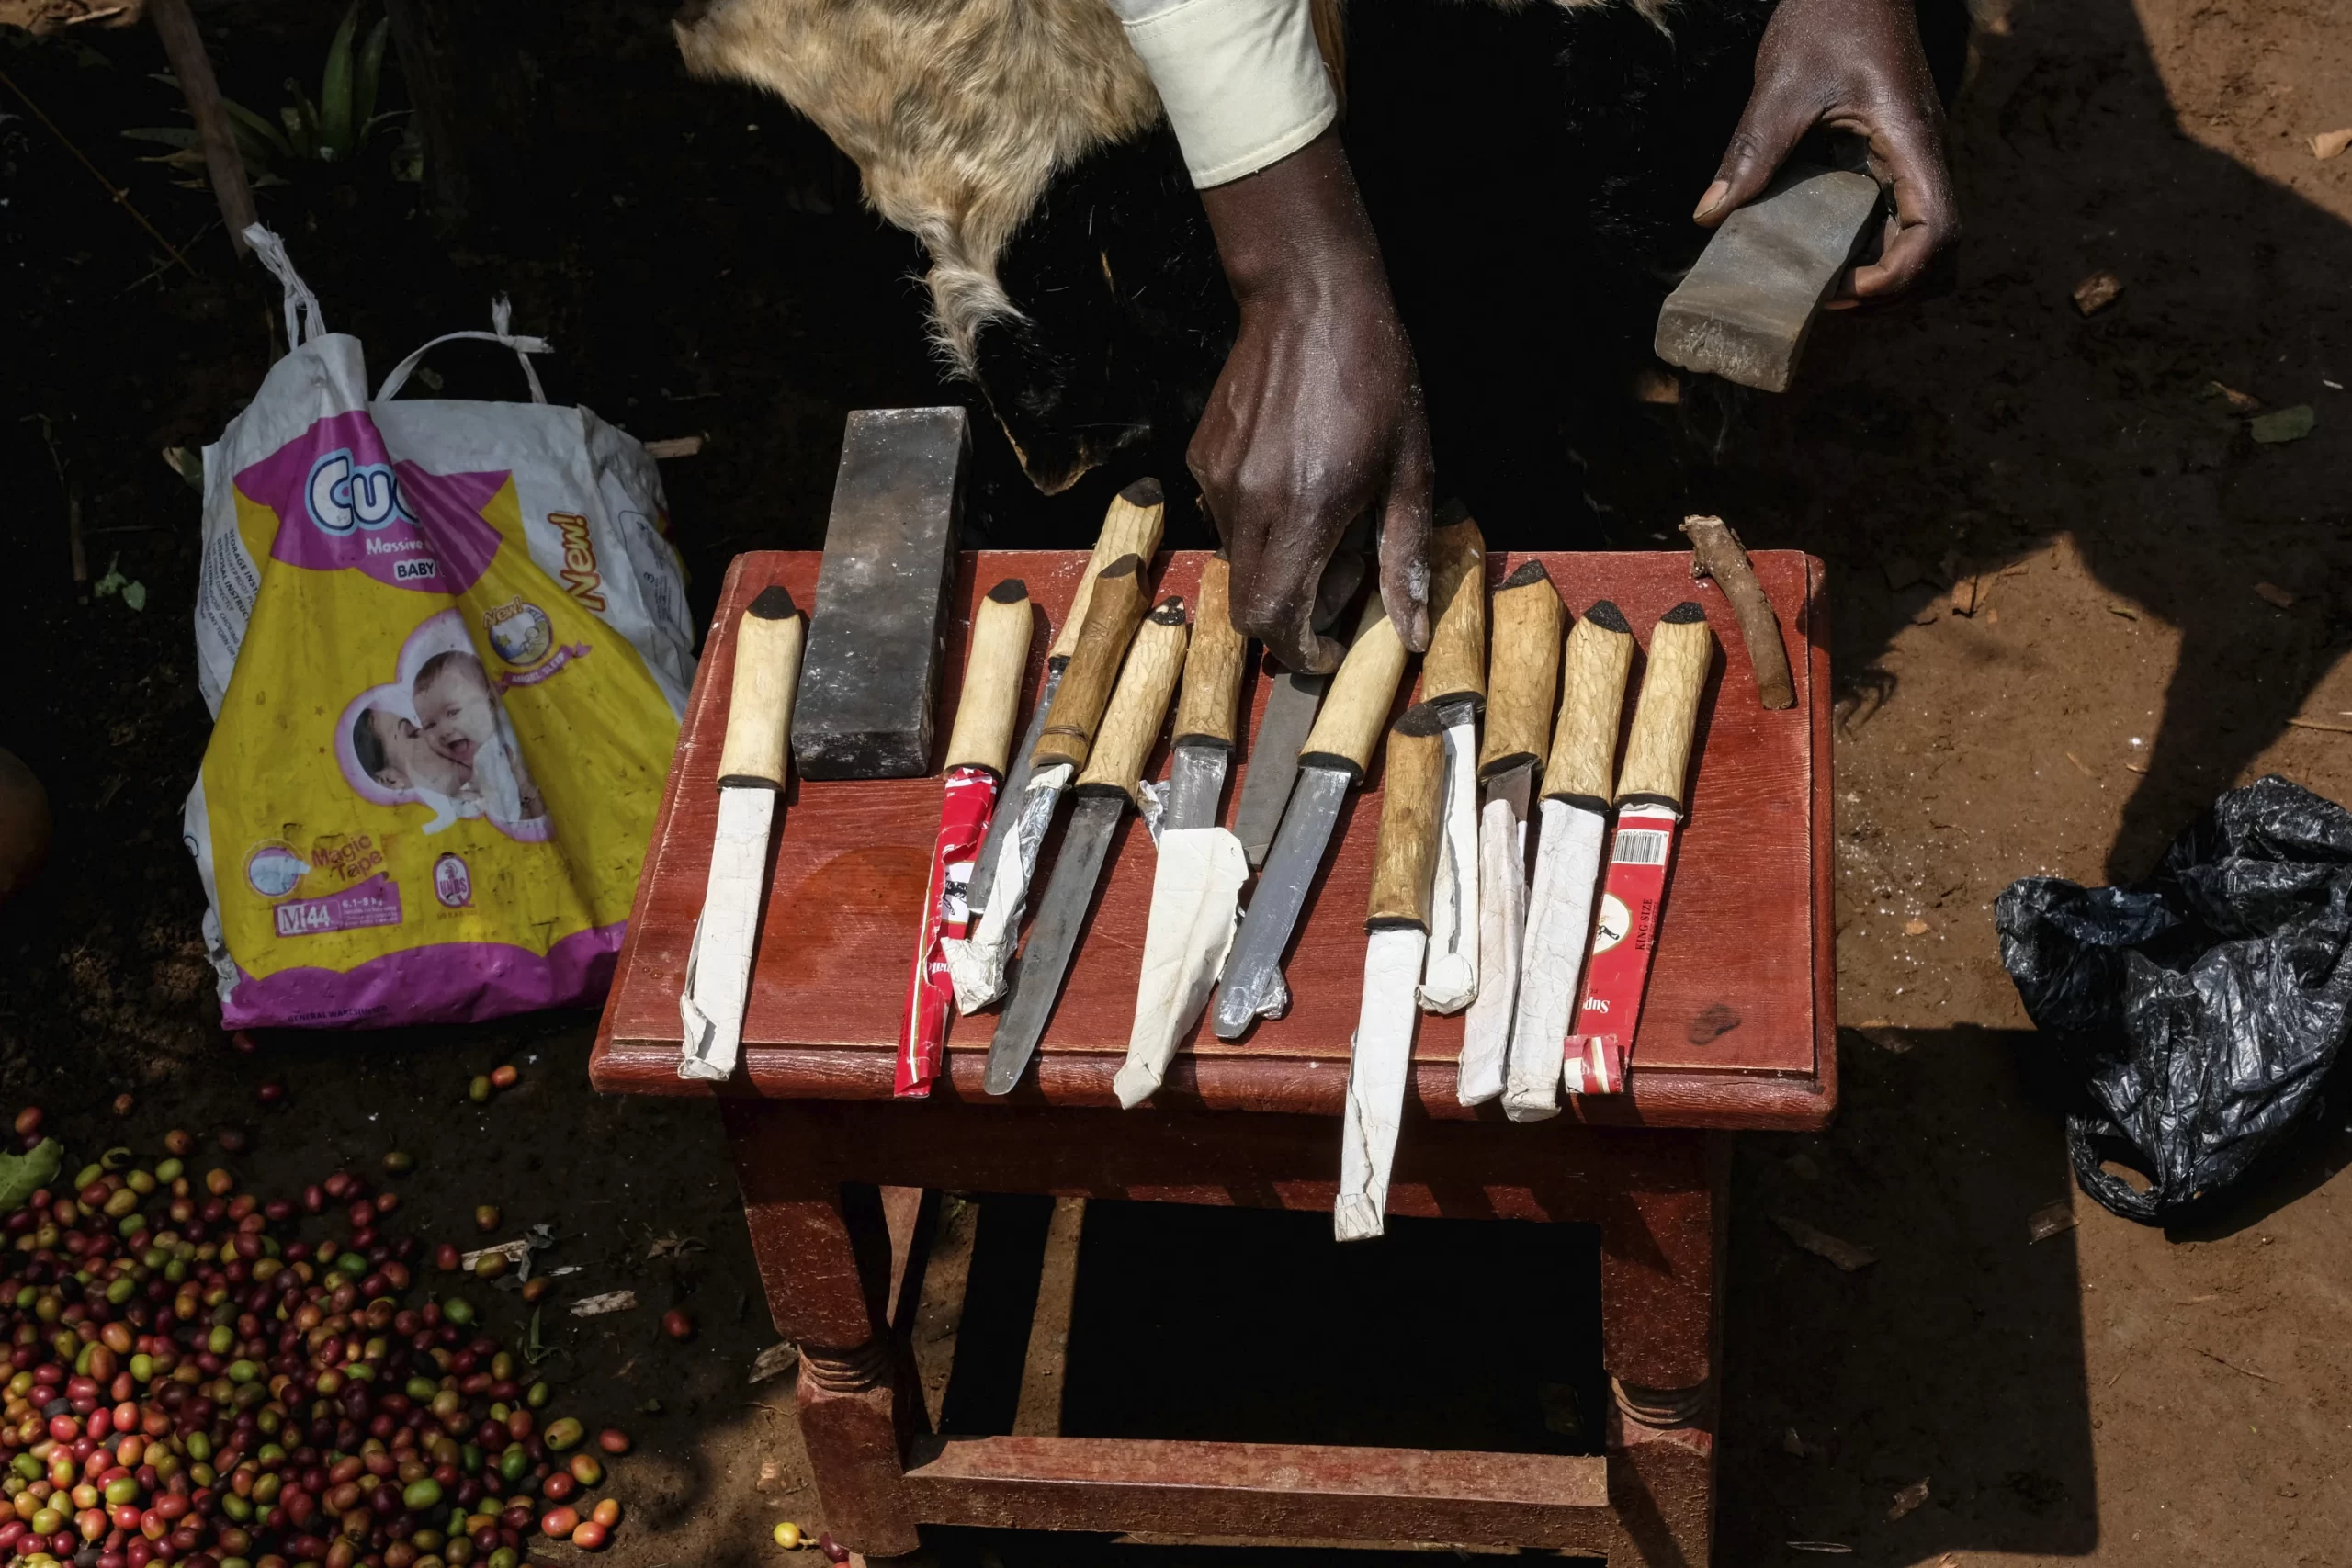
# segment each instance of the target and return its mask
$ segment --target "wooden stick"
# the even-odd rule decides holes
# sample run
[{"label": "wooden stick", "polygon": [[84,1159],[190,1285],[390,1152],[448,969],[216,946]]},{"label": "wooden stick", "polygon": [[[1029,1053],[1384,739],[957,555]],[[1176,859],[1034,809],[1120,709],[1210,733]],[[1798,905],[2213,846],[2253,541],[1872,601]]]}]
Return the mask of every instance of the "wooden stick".
[{"label": "wooden stick", "polygon": [[1530,762],[1540,765],[1549,751],[1550,730],[1560,665],[1565,609],[1541,562],[1530,561],[1510,575],[1494,595],[1491,667],[1480,772],[1483,777]]},{"label": "wooden stick", "polygon": [[1693,542],[1692,577],[1715,580],[1735,609],[1754,672],[1760,705],[1769,711],[1791,708],[1796,704],[1792,672],[1776,615],[1736,533],[1719,516],[1689,515],[1679,528]]},{"label": "wooden stick", "polygon": [[1048,721],[1033,753],[1033,767],[1039,773],[1059,765],[1084,766],[1098,725],[1146,606],[1145,563],[1138,555],[1129,554],[1120,558],[1094,579],[1085,622],[1048,715]]},{"label": "wooden stick", "polygon": [[744,613],[738,631],[733,674],[719,769],[721,786],[765,784],[780,790],[786,782],[786,750],[807,625],[787,590],[779,585],[763,590]]},{"label": "wooden stick", "polygon": [[109,195],[165,252],[176,263],[193,275],[194,269],[182,254],[151,224],[130,201],[127,192],[116,186],[29,96],[4,72],[0,72],[0,85],[6,85],[57,140],[97,180]]},{"label": "wooden stick", "polygon": [[1428,929],[1431,889],[1439,841],[1438,826],[1443,771],[1442,737],[1444,722],[1435,704],[1424,702],[1408,708],[1390,729],[1383,785],[1384,797],[1367,915],[1367,928],[1411,926]]},{"label": "wooden stick", "polygon": [[1171,595],[1155,607],[1136,634],[1085,767],[1075,781],[1075,790],[1089,794],[1114,789],[1135,802],[1142,767],[1160,732],[1183,664],[1188,636],[1183,600]]},{"label": "wooden stick", "polygon": [[1174,726],[1175,743],[1190,741],[1234,747],[1238,733],[1238,701],[1246,640],[1232,625],[1229,613],[1229,562],[1221,556],[1211,558],[1203,569],[1191,641]]},{"label": "wooden stick", "polygon": [[1302,764],[1346,768],[1360,781],[1378,743],[1382,725],[1393,703],[1408,658],[1400,637],[1376,591],[1369,597],[1357,630],[1301,750]]},{"label": "wooden stick", "polygon": [[1487,688],[1487,627],[1484,537],[1474,520],[1466,519],[1433,529],[1430,542],[1432,635],[1423,663],[1422,696],[1424,701],[1445,702],[1465,699],[1483,705]]},{"label": "wooden stick", "polygon": [[1547,798],[1567,799],[1597,811],[1605,810],[1612,794],[1612,769],[1625,688],[1635,645],[1628,624],[1613,602],[1603,600],[1592,604],[1568,633],[1561,699],[1541,793]]},{"label": "wooden stick", "polygon": [[1617,805],[1637,800],[1667,805],[1680,813],[1687,800],[1687,777],[1698,707],[1713,656],[1714,640],[1700,604],[1688,602],[1668,611],[1654,629],[1637,706],[1616,792]]},{"label": "wooden stick", "polygon": [[204,151],[208,175],[234,252],[242,259],[250,254],[243,231],[257,220],[257,211],[227,111],[223,106],[217,80],[187,0],[148,0],[147,9],[155,23],[175,75],[184,94]]},{"label": "wooden stick", "polygon": [[1091,600],[1096,579],[1123,556],[1138,556],[1147,576],[1162,536],[1165,506],[1163,490],[1157,479],[1148,478],[1130,484],[1113,499],[1078,591],[1047,657],[1067,662],[1075,653]]},{"label": "wooden stick", "polygon": [[975,613],[961,696],[946,751],[945,768],[975,767],[1002,777],[1009,756],[1032,630],[1033,613],[1023,581],[1008,578],[992,588]]}]

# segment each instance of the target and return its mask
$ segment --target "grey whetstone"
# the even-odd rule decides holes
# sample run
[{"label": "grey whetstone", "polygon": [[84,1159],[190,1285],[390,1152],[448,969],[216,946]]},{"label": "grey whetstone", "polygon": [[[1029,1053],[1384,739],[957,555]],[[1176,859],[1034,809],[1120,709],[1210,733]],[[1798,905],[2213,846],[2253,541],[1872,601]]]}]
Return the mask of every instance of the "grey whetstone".
[{"label": "grey whetstone", "polygon": [[1841,170],[1796,169],[1787,172],[1764,196],[1727,218],[1661,310],[1654,344],[1657,356],[1670,364],[1776,393],[1787,389],[1816,310],[1854,254],[1879,206],[1879,187],[1868,175]]},{"label": "grey whetstone", "polygon": [[954,576],[963,472],[970,446],[965,409],[861,410],[850,413],[823,550],[794,723],[794,758],[802,775],[813,780],[919,776],[928,772],[944,643],[946,595]]}]

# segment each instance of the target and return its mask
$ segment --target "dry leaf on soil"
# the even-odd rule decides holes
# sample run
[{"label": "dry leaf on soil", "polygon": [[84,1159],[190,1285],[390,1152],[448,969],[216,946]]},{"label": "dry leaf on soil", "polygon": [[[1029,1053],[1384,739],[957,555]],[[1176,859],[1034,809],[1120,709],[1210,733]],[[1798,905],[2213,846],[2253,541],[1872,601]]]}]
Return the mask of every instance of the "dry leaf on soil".
[{"label": "dry leaf on soil", "polygon": [[2324,161],[2341,155],[2352,143],[2352,127],[2316,134],[2307,139],[2307,143],[2315,159]]},{"label": "dry leaf on soil", "polygon": [[1886,1517],[1891,1521],[1897,1519],[1923,1506],[1929,1498],[1929,1481],[1924,1478],[1895,1493]]},{"label": "dry leaf on soil", "polygon": [[1775,1215],[1772,1221],[1795,1245],[1829,1261],[1844,1271],[1852,1272],[1875,1263],[1879,1258],[1874,1250],[1832,1235],[1803,1221],[1792,1217]]},{"label": "dry leaf on soil", "polygon": [[2282,610],[2291,608],[2296,602],[2296,595],[2289,590],[2266,581],[2254,585],[2254,592],[2263,600]]},{"label": "dry leaf on soil", "polygon": [[2124,287],[2121,279],[2110,269],[2099,269],[2084,277],[2073,289],[2072,298],[2080,314],[2088,317],[2110,306],[2120,296]]}]

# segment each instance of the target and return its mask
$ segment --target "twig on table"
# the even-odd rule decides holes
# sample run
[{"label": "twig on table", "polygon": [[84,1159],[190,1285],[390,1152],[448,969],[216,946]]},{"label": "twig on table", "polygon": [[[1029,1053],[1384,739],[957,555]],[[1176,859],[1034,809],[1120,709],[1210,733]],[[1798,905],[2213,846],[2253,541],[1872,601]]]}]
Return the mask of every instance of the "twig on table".
[{"label": "twig on table", "polygon": [[2242,1367],[2199,1347],[2191,1346],[2190,1348],[2224,1368],[2267,1383],[2278,1384],[2278,1379],[2245,1367]]},{"label": "twig on table", "polygon": [[28,95],[4,72],[0,72],[0,85],[6,85],[134,220],[182,267],[194,276],[195,270],[186,258],[132,204],[126,191],[116,186]]}]

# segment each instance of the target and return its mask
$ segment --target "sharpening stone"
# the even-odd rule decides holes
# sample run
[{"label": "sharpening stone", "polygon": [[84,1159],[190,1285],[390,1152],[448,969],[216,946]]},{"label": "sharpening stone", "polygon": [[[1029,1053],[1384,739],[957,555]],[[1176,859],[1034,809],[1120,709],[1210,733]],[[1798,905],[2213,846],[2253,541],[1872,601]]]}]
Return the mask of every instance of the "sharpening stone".
[{"label": "sharpening stone", "polygon": [[944,646],[945,595],[954,580],[963,476],[970,447],[967,414],[961,407],[854,411],[849,417],[820,570],[794,724],[794,757],[803,777],[829,780],[919,776],[928,772]]},{"label": "sharpening stone", "polygon": [[1661,310],[1653,346],[1665,362],[1774,393],[1787,389],[1816,310],[1855,254],[1878,209],[1880,188],[1869,175],[1843,170],[1790,170],[1762,197],[1727,217]]}]

